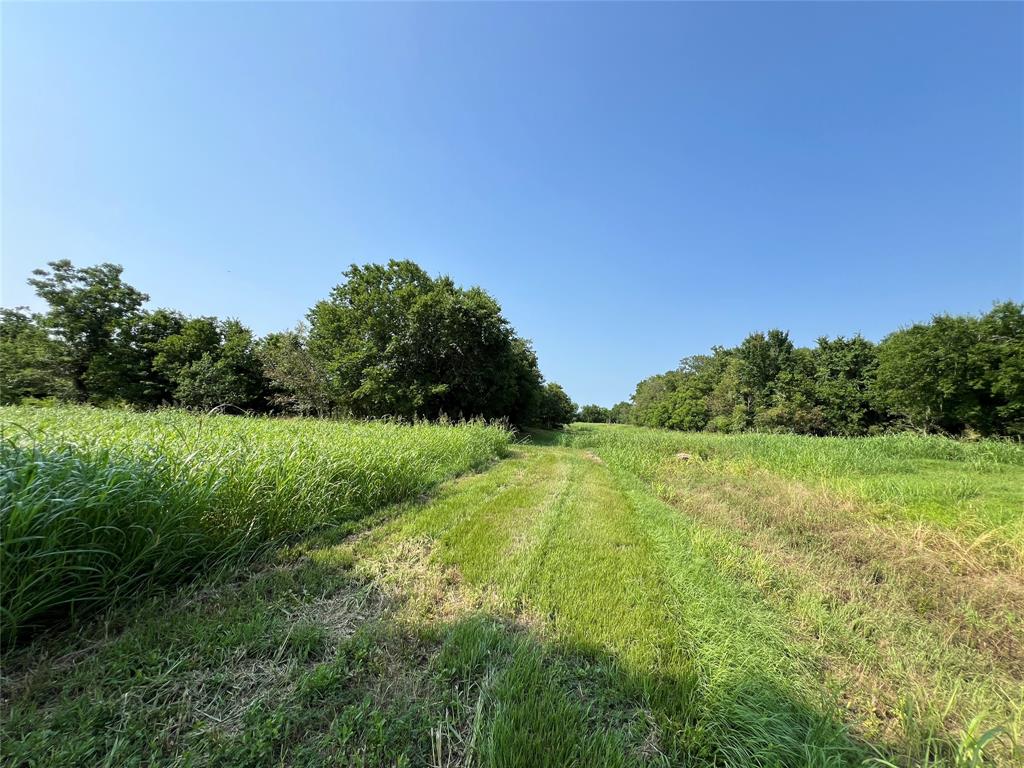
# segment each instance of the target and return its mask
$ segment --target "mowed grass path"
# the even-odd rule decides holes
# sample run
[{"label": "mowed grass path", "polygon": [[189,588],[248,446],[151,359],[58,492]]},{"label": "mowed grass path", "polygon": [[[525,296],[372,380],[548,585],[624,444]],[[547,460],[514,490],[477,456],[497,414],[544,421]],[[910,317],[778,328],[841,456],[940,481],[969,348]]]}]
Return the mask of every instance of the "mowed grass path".
[{"label": "mowed grass path", "polygon": [[[485,494],[474,504],[459,493],[382,529],[372,547],[392,548],[399,540],[426,539],[438,564],[455,567],[472,586],[497,590],[499,612],[515,614],[564,652],[597,659],[609,687],[586,703],[599,707],[625,700],[647,723],[648,748],[673,763],[701,760],[711,764],[844,764],[858,754],[820,692],[809,683],[814,673],[779,621],[751,586],[723,575],[711,552],[730,545],[648,495],[638,481],[619,475],[594,456],[564,448],[526,448],[522,456],[495,469],[479,487]],[[523,758],[522,766],[545,760],[542,751]],[[523,737],[542,725],[537,721],[524,730]],[[528,754],[521,743],[509,752]]]},{"label": "mowed grass path", "polygon": [[[528,444],[486,472],[449,482],[429,501],[393,508],[356,537],[325,534],[281,553],[279,566],[235,581],[196,587],[80,638],[43,639],[11,659],[4,711],[4,757],[10,764],[343,765],[623,766],[630,765],[778,766],[907,765],[1014,765],[1024,711],[1020,615],[1012,612],[1020,574],[1004,566],[976,572],[953,551],[919,541],[926,560],[907,561],[891,530],[865,526],[872,512],[786,478],[758,474],[742,477],[711,462],[676,463],[660,454],[638,463],[612,441],[587,447]],[[945,580],[911,586],[916,563],[961,569],[969,583],[1009,596],[1009,608],[969,594],[948,601]]]}]

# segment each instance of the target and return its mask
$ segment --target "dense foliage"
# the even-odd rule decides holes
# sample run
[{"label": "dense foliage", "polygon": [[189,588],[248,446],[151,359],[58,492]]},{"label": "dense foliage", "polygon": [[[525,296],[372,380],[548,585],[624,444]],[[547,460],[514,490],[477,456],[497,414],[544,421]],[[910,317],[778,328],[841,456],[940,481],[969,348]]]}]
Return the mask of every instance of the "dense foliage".
[{"label": "dense foliage", "polygon": [[611,419],[611,410],[595,404],[589,404],[583,406],[580,410],[576,420],[580,422],[589,423],[609,423]]},{"label": "dense foliage", "polygon": [[186,316],[170,309],[145,310],[148,296],[122,281],[122,267],[110,264],[81,268],[64,259],[36,272],[29,282],[49,305],[47,313],[33,314],[18,308],[0,312],[0,402],[10,404],[45,398],[100,405],[119,404],[142,408],[170,405],[200,410],[223,409],[319,416],[504,419],[513,424],[559,426],[573,419],[562,390],[545,386],[531,344],[515,333],[494,298],[478,287],[463,289],[447,277],[432,278],[410,260],[350,267],[328,297],[310,309],[307,326],[258,338],[238,320]]},{"label": "dense foliage", "polygon": [[540,395],[536,421],[540,425],[549,428],[557,428],[575,420],[577,416],[577,406],[559,384],[551,382],[545,385],[542,389]]},{"label": "dense foliage", "polygon": [[461,289],[448,277],[433,279],[411,261],[392,261],[387,265],[352,266],[328,299],[318,303],[310,313],[309,348],[313,359],[325,373],[329,397],[348,412],[361,416],[397,415],[401,416],[506,417],[517,423],[530,422],[536,409],[542,379],[532,348],[514,333],[496,301],[480,288]]},{"label": "dense foliage", "polygon": [[642,380],[634,392],[629,420],[638,425],[692,431],[740,432],[754,430],[855,436],[902,428],[961,434],[1024,436],[1024,305],[1005,301],[980,317],[944,315],[890,334],[877,345],[861,337],[820,338],[814,348],[797,348],[784,331],[751,334],[736,348],[715,347],[710,354],[685,358],[677,369]]},{"label": "dense foliage", "polygon": [[599,423],[626,424],[630,423],[630,414],[633,406],[628,402],[619,402],[609,409],[595,404],[584,405],[577,414],[576,421],[586,423]]}]

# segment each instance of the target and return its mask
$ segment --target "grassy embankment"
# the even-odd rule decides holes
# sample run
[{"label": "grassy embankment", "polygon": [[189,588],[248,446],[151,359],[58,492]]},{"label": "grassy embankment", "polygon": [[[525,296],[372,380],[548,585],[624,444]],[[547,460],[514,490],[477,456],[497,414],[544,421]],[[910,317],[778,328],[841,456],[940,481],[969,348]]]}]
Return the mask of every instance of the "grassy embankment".
[{"label": "grassy embankment", "polygon": [[[42,639],[10,656],[4,706],[4,758],[50,765],[129,764],[134,760],[183,765],[597,765],[853,766],[866,760],[901,765],[1013,765],[1024,716],[1021,574],[1017,536],[1024,464],[1021,447],[892,440],[811,442],[825,467],[846,466],[842,472],[809,469],[802,442],[789,438],[692,436],[632,429],[578,427],[544,445],[525,446],[491,471],[444,484],[433,499],[392,508],[359,532],[331,529],[278,552],[276,564],[197,584],[88,626],[80,635]],[[932,492],[918,495],[917,462],[925,462]],[[886,467],[888,484],[871,483],[873,467]],[[770,462],[755,446],[781,445]]]}]

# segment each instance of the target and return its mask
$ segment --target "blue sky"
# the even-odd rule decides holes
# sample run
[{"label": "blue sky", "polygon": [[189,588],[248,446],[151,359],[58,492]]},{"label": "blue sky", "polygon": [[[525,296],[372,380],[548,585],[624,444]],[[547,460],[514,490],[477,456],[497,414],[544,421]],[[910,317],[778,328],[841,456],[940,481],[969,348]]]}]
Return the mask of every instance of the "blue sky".
[{"label": "blue sky", "polygon": [[714,344],[733,345],[751,330],[781,327],[804,345],[819,336],[860,332],[872,339],[937,312],[976,312],[1024,293],[1024,12],[1021,4],[370,5],[281,4],[9,5],[2,10],[2,303],[38,305],[24,282],[31,269],[53,259],[121,262],[129,281],[152,296],[152,305],[239,318],[261,333],[293,326],[351,263],[406,258],[492,292],[520,333],[534,341],[546,377],[563,383],[576,401],[609,404],[629,397],[636,382]]}]

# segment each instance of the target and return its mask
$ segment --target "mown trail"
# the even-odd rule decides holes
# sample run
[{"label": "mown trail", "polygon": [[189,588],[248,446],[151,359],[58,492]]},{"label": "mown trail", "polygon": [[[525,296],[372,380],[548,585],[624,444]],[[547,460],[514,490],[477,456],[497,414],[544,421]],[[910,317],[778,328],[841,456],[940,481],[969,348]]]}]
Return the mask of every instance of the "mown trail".
[{"label": "mown trail", "polygon": [[[986,745],[986,765],[1014,765],[1009,738],[1022,719],[1024,690],[1014,654],[978,642],[1021,626],[1011,614],[966,634],[948,633],[948,616],[914,612],[929,590],[921,584],[909,606],[894,553],[878,548],[879,561],[859,570],[847,562],[818,515],[853,515],[802,486],[754,475],[744,479],[692,464],[666,464],[654,474],[638,472],[616,446],[518,445],[509,459],[443,485],[432,498],[386,510],[359,535],[322,533],[281,553],[276,567],[186,590],[82,636],[42,642],[13,660],[5,705],[7,764],[311,765],[396,766],[745,766],[968,765]],[[992,719],[1009,727],[983,742]]]},{"label": "mown trail", "polygon": [[[408,515],[382,532],[381,547],[408,540],[429,541],[432,562],[453,570],[475,588],[498,592],[490,610],[519,619],[559,653],[599,659],[604,687],[591,688],[588,703],[596,712],[622,701],[647,728],[623,733],[623,760],[654,755],[671,763],[758,765],[842,765],[878,758],[904,764],[957,764],[985,754],[997,764],[1009,760],[1024,709],[1024,686],[1018,660],[1023,626],[1013,602],[1022,584],[1012,572],[989,575],[986,589],[956,552],[893,545],[900,531],[870,526],[851,504],[767,474],[742,481],[702,467],[669,461],[651,483],[611,451],[529,446],[486,476],[467,480],[463,492]],[[479,505],[465,495],[487,488],[494,493]]]},{"label": "mown trail", "polygon": [[[753,588],[724,576],[713,556],[729,544],[656,499],[635,479],[614,470],[590,452],[562,447],[528,447],[485,476],[466,481],[461,491],[395,522],[374,536],[373,548],[386,550],[408,540],[428,541],[433,562],[455,570],[472,587],[498,593],[489,607],[495,614],[515,617],[560,654],[595,660],[602,681],[583,702],[593,716],[588,728],[603,729],[601,709],[631,709],[630,721],[644,723],[640,733],[622,732],[622,744],[639,741],[618,757],[625,762],[657,757],[670,762],[807,765],[845,764],[859,754],[825,700],[805,682],[811,675],[806,658]],[[511,752],[522,752],[530,740],[528,723],[521,744],[510,745]],[[521,764],[536,764],[538,753]]]}]

